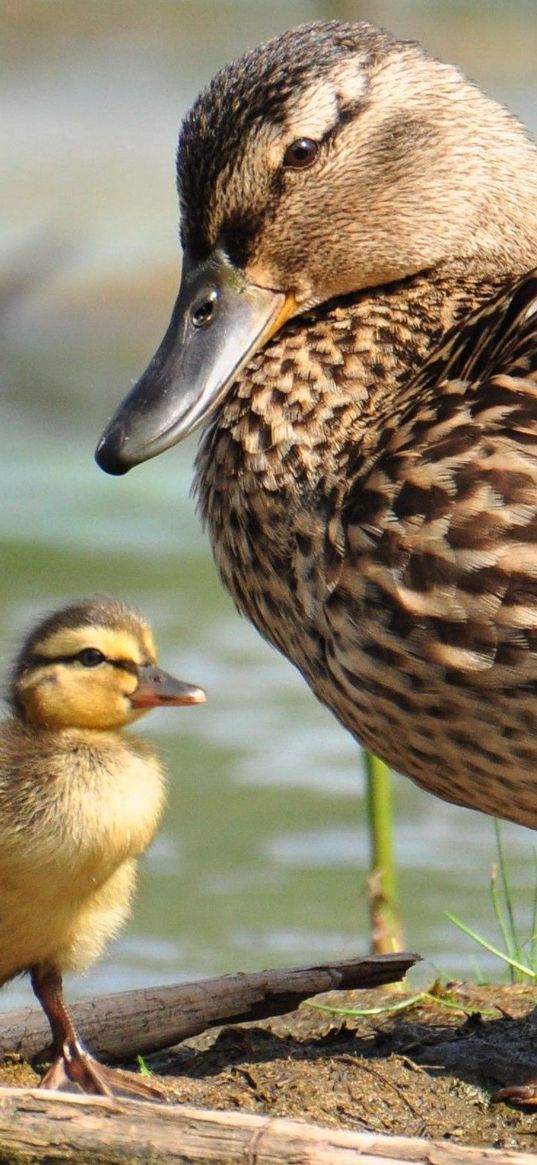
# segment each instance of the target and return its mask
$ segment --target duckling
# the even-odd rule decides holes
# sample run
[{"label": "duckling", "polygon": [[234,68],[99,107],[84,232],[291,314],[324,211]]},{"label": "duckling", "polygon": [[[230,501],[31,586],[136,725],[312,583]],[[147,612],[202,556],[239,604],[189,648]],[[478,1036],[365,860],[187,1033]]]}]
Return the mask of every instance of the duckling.
[{"label": "duckling", "polygon": [[[359,742],[425,788],[450,801],[537,828],[537,278],[528,272],[537,264],[537,147],[518,120],[449,65],[369,24],[328,21],[298,27],[261,45],[221,71],[196,101],[181,130],[177,163],[184,256],[180,293],[166,336],[147,370],[105,429],[96,458],[109,473],[121,473],[168,448],[202,425],[194,485],[220,574],[241,612],[300,670],[315,693]],[[537,1081],[499,1095],[537,1104]]]},{"label": "duckling", "polygon": [[44,618],[26,638],[13,668],[9,692],[10,715],[0,726],[0,985],[23,972],[30,972],[33,989],[51,1025],[54,1059],[40,1086],[50,1089],[79,1086],[85,1092],[157,1098],[161,1093],[135,1076],[105,1068],[89,1055],[78,1036],[63,999],[62,975],[65,970],[86,970],[129,917],[138,861],[155,834],[164,807],[164,771],[152,748],[144,741],[123,734],[123,729],[156,706],[198,704],[206,699],[202,689],[175,679],[157,666],[154,642],[149,626],[133,609],[114,599],[100,596],[71,603]]}]

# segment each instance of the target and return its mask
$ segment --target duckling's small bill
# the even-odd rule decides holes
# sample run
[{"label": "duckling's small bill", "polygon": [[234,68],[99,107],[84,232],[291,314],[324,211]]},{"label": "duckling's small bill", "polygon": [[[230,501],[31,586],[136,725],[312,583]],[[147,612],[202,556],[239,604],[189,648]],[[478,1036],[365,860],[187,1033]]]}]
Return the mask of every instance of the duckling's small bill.
[{"label": "duckling's small bill", "polygon": [[180,706],[196,704],[205,702],[206,696],[202,689],[179,680],[158,667],[150,665],[138,667],[137,672],[139,681],[137,687],[130,697],[131,705],[136,708],[148,708],[163,706]]}]

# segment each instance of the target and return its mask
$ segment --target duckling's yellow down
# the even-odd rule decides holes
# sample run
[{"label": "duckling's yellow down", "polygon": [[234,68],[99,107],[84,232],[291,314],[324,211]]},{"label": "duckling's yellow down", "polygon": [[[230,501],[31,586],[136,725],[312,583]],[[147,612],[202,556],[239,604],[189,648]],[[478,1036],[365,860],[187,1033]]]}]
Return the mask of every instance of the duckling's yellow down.
[{"label": "duckling's yellow down", "polygon": [[164,805],[165,784],[163,768],[149,744],[123,734],[122,729],[155,705],[198,703],[205,699],[202,690],[174,679],[158,668],[151,630],[134,611],[110,598],[100,597],[72,604],[44,619],[26,639],[13,670],[10,693],[11,715],[0,726],[0,984],[21,972],[30,971],[33,988],[50,1022],[55,1060],[41,1083],[48,1088],[79,1086],[85,1091],[156,1099],[156,1089],[118,1075],[93,1061],[80,1042],[63,1000],[62,975],[66,969],[84,970],[95,960],[129,915],[136,876],[137,859],[154,836]]},{"label": "duckling's yellow down", "polygon": [[136,877],[136,857],[147,848],[156,831],[164,804],[164,772],[152,749],[143,742],[114,733],[75,729],[37,731],[14,719],[6,722],[0,730],[0,878],[3,926],[0,920],[0,981],[4,981],[35,963],[53,960],[60,969],[84,970],[99,957],[107,940],[115,935],[128,916]]}]

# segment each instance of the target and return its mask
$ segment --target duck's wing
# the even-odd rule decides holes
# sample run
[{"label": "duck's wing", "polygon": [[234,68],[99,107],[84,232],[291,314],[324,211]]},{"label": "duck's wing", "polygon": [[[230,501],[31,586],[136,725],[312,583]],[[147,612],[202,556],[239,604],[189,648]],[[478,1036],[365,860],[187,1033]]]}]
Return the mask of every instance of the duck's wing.
[{"label": "duck's wing", "polygon": [[485,683],[504,684],[507,673],[520,684],[537,679],[537,275],[533,273],[493,300],[454,330],[407,388],[402,409],[384,424],[377,447],[368,464],[359,453],[349,475],[339,518],[341,554],[333,586],[324,603],[329,655],[336,660],[344,642],[347,668],[352,669],[353,647],[361,670],[364,650],[403,669],[412,659],[442,670],[454,668]]},{"label": "duck's wing", "polygon": [[462,380],[474,385],[489,381],[498,374],[521,376],[535,374],[537,367],[537,269],[516,282],[512,288],[493,297],[486,305],[470,315],[466,320],[452,328],[445,340],[427,361],[412,382],[411,388],[416,392],[427,386],[454,379]]}]

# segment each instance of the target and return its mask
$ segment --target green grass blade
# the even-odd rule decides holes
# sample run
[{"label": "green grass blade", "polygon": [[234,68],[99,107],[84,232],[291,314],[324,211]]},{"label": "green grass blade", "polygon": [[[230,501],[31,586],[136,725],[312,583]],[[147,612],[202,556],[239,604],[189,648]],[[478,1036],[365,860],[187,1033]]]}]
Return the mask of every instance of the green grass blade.
[{"label": "green grass blade", "polygon": [[507,911],[508,921],[508,925],[507,934],[511,936],[506,938],[506,948],[512,957],[516,957],[520,955],[521,947],[514,916],[513,905],[501,833],[501,827],[498,819],[494,819],[495,834],[501,880],[504,899]]},{"label": "green grass blade", "polygon": [[459,919],[447,912],[446,916],[450,921],[485,949],[527,977],[534,981],[537,977],[537,973],[533,971],[530,967],[526,966],[500,950],[486,940],[466,925]]},{"label": "green grass blade", "polygon": [[139,1070],[141,1075],[145,1077],[152,1077],[152,1072],[148,1067],[144,1059],[141,1055],[137,1055],[136,1059],[138,1064]]},{"label": "green grass blade", "polygon": [[384,1014],[402,1011],[411,1007],[425,998],[425,993],[421,992],[415,996],[393,1003],[389,1003],[377,1007],[360,1009],[358,1008],[346,1008],[327,1005],[307,1001],[307,1005],[321,1011],[333,1014],[345,1015],[350,1017],[355,1016],[359,1017],[376,1016]]},{"label": "green grass blade", "polygon": [[[426,1001],[463,1014],[473,1014],[477,1009],[473,1006],[467,1006],[428,991],[423,991],[415,995],[395,1003],[390,1003],[372,1008],[347,1008],[320,1004],[310,1001],[306,1001],[308,1006],[324,1012],[351,1017],[372,1017],[404,1011],[418,1004]],[[480,1014],[490,1016],[494,1015],[494,1011],[479,1007]]]},{"label": "green grass blade", "polygon": [[[531,927],[530,950],[530,962],[532,966],[535,966],[537,951],[537,890],[534,890]],[[537,853],[534,849],[533,855],[536,883],[537,881]]]},{"label": "green grass blade", "polygon": [[[506,952],[510,959],[516,958],[519,953],[514,947],[511,933],[503,911],[498,890],[497,879],[497,871],[498,867],[494,865],[491,870],[490,885],[491,896],[494,914],[505,944]],[[514,969],[510,966],[510,976],[512,982],[516,978]]]}]

